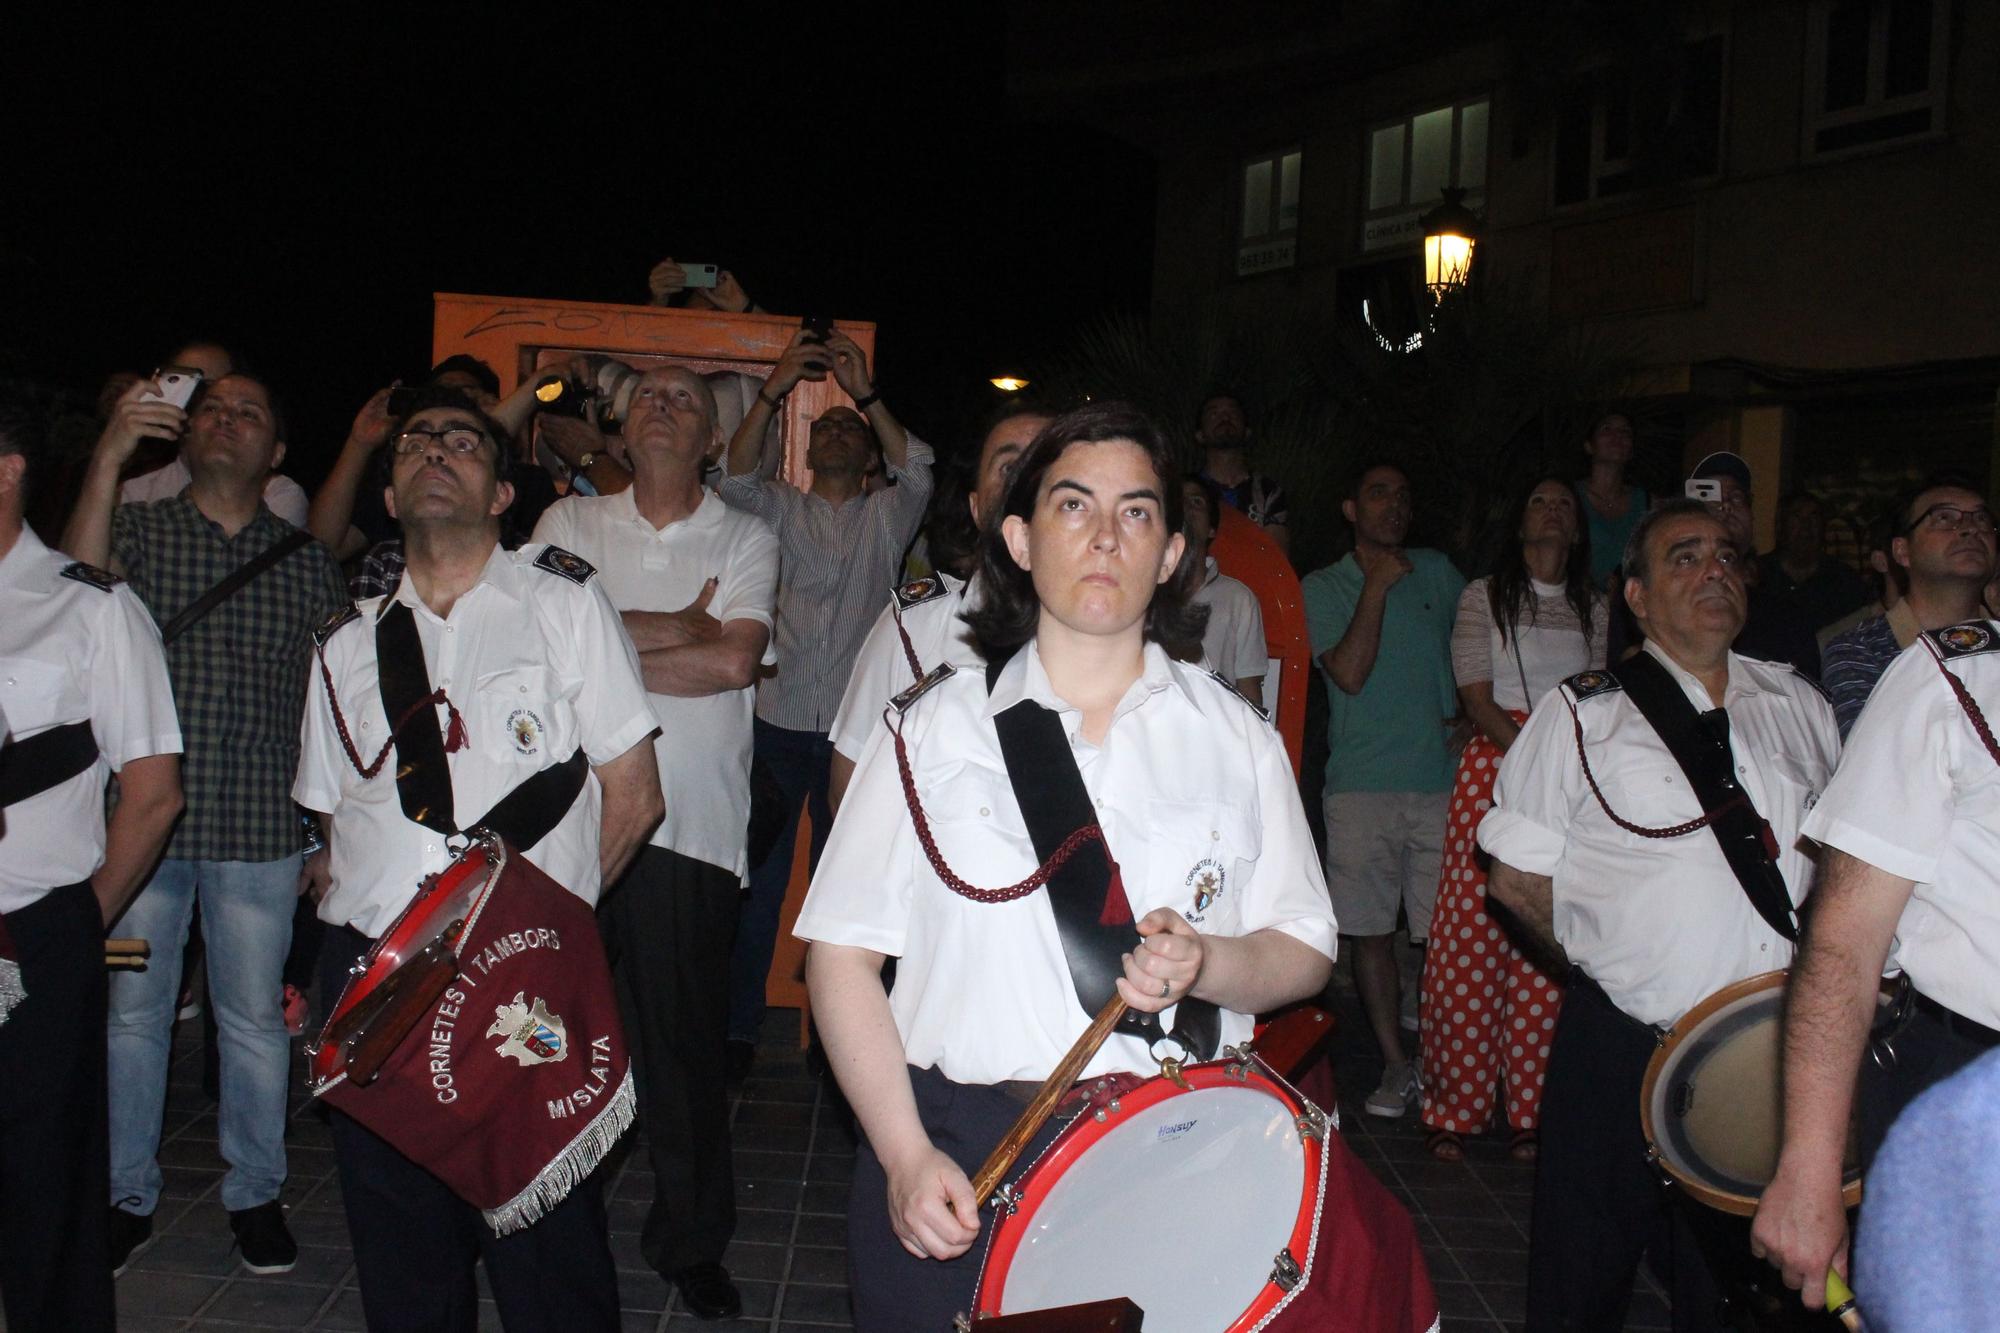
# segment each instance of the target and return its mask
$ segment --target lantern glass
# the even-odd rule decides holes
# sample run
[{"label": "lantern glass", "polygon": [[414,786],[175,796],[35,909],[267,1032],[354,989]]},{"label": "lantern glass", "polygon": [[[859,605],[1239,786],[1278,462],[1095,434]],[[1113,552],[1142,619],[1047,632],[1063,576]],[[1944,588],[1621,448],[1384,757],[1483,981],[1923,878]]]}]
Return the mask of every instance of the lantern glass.
[{"label": "lantern glass", "polygon": [[1425,236],[1425,283],[1434,294],[1441,295],[1449,289],[1464,285],[1469,274],[1475,242],[1467,236],[1447,232]]}]

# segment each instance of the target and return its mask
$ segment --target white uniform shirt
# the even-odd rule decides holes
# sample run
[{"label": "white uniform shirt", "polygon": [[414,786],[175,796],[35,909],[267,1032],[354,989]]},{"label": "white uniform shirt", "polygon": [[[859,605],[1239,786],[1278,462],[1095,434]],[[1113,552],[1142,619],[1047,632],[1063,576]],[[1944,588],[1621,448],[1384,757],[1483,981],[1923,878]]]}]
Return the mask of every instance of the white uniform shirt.
[{"label": "white uniform shirt", "polygon": [[1261,612],[1255,593],[1245,584],[1220,572],[1214,556],[1207,557],[1205,581],[1190,599],[1193,603],[1210,607],[1210,616],[1203,635],[1204,654],[1208,665],[1232,683],[1249,676],[1264,677],[1269,671],[1269,661]]},{"label": "white uniform shirt", "polygon": [[61,573],[72,561],[47,547],[26,526],[0,565],[0,701],[12,739],[18,743],[58,725],[88,720],[100,754],[93,767],[0,813],[0,912],[15,912],[39,900],[50,889],[87,880],[101,866],[106,844],[105,793],[108,775],[132,760],[184,750],[159,631],[138,597],[122,583],[107,590]]},{"label": "white uniform shirt", "polygon": [[[1922,993],[1975,1021],[2000,1028],[2000,765],[1988,754],[1925,643],[1921,640],[1903,651],[1882,675],[1852,731],[1838,771],[1804,826],[1807,836],[1915,884],[1898,922],[1893,958]],[[1946,631],[1971,647],[1949,656],[1946,663],[1993,725],[2000,717],[2000,624],[1976,622]]]},{"label": "white uniform shirt", "polygon": [[[836,751],[851,761],[858,761],[870,738],[880,727],[887,700],[914,683],[892,593],[890,604],[880,613],[859,651],[829,737]],[[925,672],[946,661],[961,670],[984,671],[984,660],[971,640],[970,629],[960,617],[980,604],[976,584],[941,573],[931,576],[944,581],[946,595],[903,609],[901,626]]]},{"label": "white uniform shirt", "polygon": [[[745,620],[772,627],[778,572],[778,543],[769,526],[752,516],[730,508],[707,490],[694,513],[659,530],[639,513],[632,488],[608,497],[567,497],[548,509],[536,525],[535,541],[554,543],[591,561],[598,569],[597,582],[617,610],[672,612],[690,605],[711,575],[720,580],[707,610],[720,623]],[[667,812],[649,842],[741,876],[745,876],[755,686],[698,697],[647,694],[661,731],[652,743]],[[769,640],[763,662],[775,661]]]},{"label": "white uniform shirt", "polygon": [[[118,496],[118,503],[144,503],[177,495],[191,483],[191,474],[181,456],[177,455],[163,467],[121,483]],[[302,530],[308,527],[309,499],[300,484],[284,474],[275,472],[270,475],[263,492],[264,501],[274,514]]]},{"label": "white uniform shirt", "polygon": [[[1137,919],[1158,906],[1176,908],[1202,933],[1233,937],[1274,927],[1333,957],[1336,925],[1289,761],[1275,732],[1253,709],[1205,672],[1170,662],[1158,645],[1147,645],[1143,675],[1120,701],[1102,746],[1078,739],[1082,714],[1055,697],[1033,643],[1009,660],[989,697],[983,670],[962,670],[923,696],[901,720],[915,780],[938,847],[955,874],[981,888],[1001,888],[1029,876],[1038,864],[1007,774],[991,719],[1025,697],[1058,710]],[[798,937],[868,949],[900,958],[890,1003],[909,1063],[966,1083],[1043,1079],[1091,1022],[1075,993],[1046,891],[996,905],[965,899],[945,887],[920,846],[903,794],[891,733],[882,727],[867,746],[794,929]],[[1141,1040],[1114,1034],[1089,1064],[1085,1073],[1157,1071]],[[1253,1017],[1224,1011],[1220,1030],[1225,1044],[1249,1037]],[[1200,912],[1195,905],[1198,884],[1215,894]]]},{"label": "white uniform shirt", "polygon": [[[457,823],[468,826],[532,773],[566,760],[579,744],[593,767],[616,759],[656,728],[631,645],[616,614],[594,580],[583,585],[533,564],[544,547],[534,543],[511,553],[496,546],[479,579],[441,620],[423,604],[406,576],[392,596],[360,602],[360,615],[330,635],[323,650],[345,722],[364,763],[372,762],[390,733],[378,682],[375,622],[391,600],[411,607],[433,688],[443,688],[463,718],[468,745],[448,757]],[[348,759],[335,727],[318,664],[310,675],[294,799],[310,810],[332,813],[332,885],[319,907],[321,919],[379,937],[406,904],[422,878],[449,863],[445,836],[405,818],[394,779],[396,756],[365,782]],[[585,901],[594,904],[599,892],[600,790],[592,773],[566,815],[534,848],[522,849],[534,864]]]},{"label": "white uniform shirt", "polygon": [[[1494,857],[1521,871],[1552,877],[1555,938],[1621,1009],[1644,1023],[1669,1024],[1719,988],[1751,975],[1789,965],[1793,948],[1757,915],[1708,827],[1671,840],[1642,838],[1615,825],[1589,790],[1578,760],[1567,684],[1540,700],[1499,767],[1492,807],[1478,827],[1478,843]],[[1740,784],[1771,827],[1781,851],[1777,863],[1795,903],[1807,893],[1812,866],[1799,844],[1800,820],[1832,772],[1839,750],[1837,727],[1824,696],[1788,667],[1729,654],[1725,704]],[[1700,817],[1701,806],[1667,747],[1622,689],[1575,701],[1592,770],[1610,807],[1629,822],[1657,829]],[[1714,707],[1701,683],[1649,643],[1648,647],[1702,713]]]}]

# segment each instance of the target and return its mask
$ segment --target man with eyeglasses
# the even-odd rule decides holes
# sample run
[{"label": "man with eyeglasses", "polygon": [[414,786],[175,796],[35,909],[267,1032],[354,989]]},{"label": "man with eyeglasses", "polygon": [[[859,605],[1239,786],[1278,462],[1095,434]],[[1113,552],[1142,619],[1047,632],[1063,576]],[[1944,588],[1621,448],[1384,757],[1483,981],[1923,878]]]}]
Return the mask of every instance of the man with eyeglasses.
[{"label": "man with eyeglasses", "polygon": [[1964,477],[1940,473],[1900,497],[1889,555],[1893,567],[1888,576],[1906,582],[1904,596],[1889,610],[1830,640],[1823,651],[1823,684],[1831,698],[1844,740],[1857,721],[1875,686],[1892,661],[1921,634],[1983,616],[1982,591],[1996,569],[1995,517],[1976,488]]},{"label": "man with eyeglasses", "polygon": [[[859,650],[901,568],[902,555],[922,521],[932,492],[933,449],[907,432],[885,403],[862,348],[843,332],[802,329],[778,359],[729,443],[720,493],[726,503],[763,519],[779,538],[780,574],[774,630],[776,671],[757,691],[753,755],[782,795],[776,840],[752,871],[730,968],[729,1056],[732,1075],[748,1073],[764,1008],[765,991],[802,806],[811,818],[811,863],[815,866],[832,820],[829,796],[834,748],[829,736]],[[824,380],[830,375],[854,403],[824,410],[811,424],[806,457],[813,479],[803,492],[777,477],[777,457],[765,454],[766,427],[787,395],[801,380]],[[895,484],[867,493],[865,475],[878,455]]]},{"label": "man with eyeglasses", "polygon": [[[1820,675],[1820,655],[1814,624],[1796,601],[1779,595],[1761,575],[1759,561],[1747,558],[1740,566],[1748,596],[1747,617],[1732,649],[1740,656],[1786,664],[1815,681]],[[1755,552],[1752,476],[1747,461],[1731,451],[1716,451],[1702,458],[1690,474],[1690,482],[1713,482],[1720,488],[1719,498],[1708,500],[1709,509],[1723,525],[1740,552]]]},{"label": "man with eyeglasses", "polygon": [[[1784,1135],[1776,1176],[1763,1194],[1753,1228],[1753,1245],[1817,1308],[1829,1266],[1849,1272],[1847,1221],[1841,1198],[1844,1153],[1852,1127],[1865,1176],[1892,1123],[1921,1093],[2000,1044],[2000,750],[1991,721],[2000,711],[2000,626],[1977,610],[1975,617],[1924,632],[1883,671],[1852,731],[1837,772],[1802,828],[1822,849],[1816,904],[1791,978],[1783,1039]],[[1995,548],[1993,515],[1971,489],[1946,483],[1913,495],[1897,557],[1926,567],[1926,581],[1946,585],[1957,607],[1976,600]],[[1878,989],[1889,971],[1900,972],[1889,1018],[1878,1022]],[[1866,1294],[1872,1265],[1889,1261],[1863,1249],[1856,1289]],[[1948,599],[1926,596],[1933,613]]]},{"label": "man with eyeglasses", "polygon": [[[386,503],[403,527],[407,567],[393,594],[341,609],[314,633],[323,665],[308,690],[294,798],[321,816],[328,846],[307,863],[308,885],[329,928],[321,959],[322,994],[337,996],[349,966],[395,922],[425,876],[444,870],[453,856],[448,835],[405,811],[455,811],[444,822],[476,818],[531,781],[544,832],[507,831],[525,858],[587,904],[622,871],[664,809],[650,741],[657,729],[634,651],[589,562],[553,545],[500,548],[500,518],[513,496],[500,428],[461,391],[430,387],[390,429],[391,469]],[[435,1176],[348,1116],[333,1113],[333,1141],[367,1322],[370,1328],[471,1329],[479,1314],[474,1264],[483,1257],[501,1321],[509,1329],[617,1329],[620,1314],[598,1178],[589,1175],[536,1221],[502,1237]],[[390,714],[384,693],[430,693],[442,735],[442,774],[422,761],[423,742]],[[352,753],[374,755],[393,740],[398,752],[390,763],[364,777]]]},{"label": "man with eyeglasses", "polygon": [[[286,450],[284,417],[268,384],[237,371],[206,384],[188,412],[144,395],[145,381],[122,397],[92,455],[81,499],[62,542],[71,556],[122,575],[163,628],[169,671],[186,748],[181,775],[187,809],[149,882],[113,928],[151,943],[150,966],[113,975],[109,993],[111,1263],[115,1271],[148,1242],[164,1179],[157,1159],[183,947],[198,894],[219,1043],[219,1148],[229,1167],[219,1190],[245,1266],[258,1274],[290,1271],[298,1251],[282,1216],[290,1042],[282,1007],[282,970],[291,940],[303,838],[291,795],[313,628],[347,598],[330,551],[272,513],[264,499],[268,477]],[[180,493],[148,502],[116,504],[118,471],[145,436],[181,437],[191,481]],[[282,557],[233,587],[231,578],[268,554]],[[205,600],[210,608],[191,620],[187,613]]]}]

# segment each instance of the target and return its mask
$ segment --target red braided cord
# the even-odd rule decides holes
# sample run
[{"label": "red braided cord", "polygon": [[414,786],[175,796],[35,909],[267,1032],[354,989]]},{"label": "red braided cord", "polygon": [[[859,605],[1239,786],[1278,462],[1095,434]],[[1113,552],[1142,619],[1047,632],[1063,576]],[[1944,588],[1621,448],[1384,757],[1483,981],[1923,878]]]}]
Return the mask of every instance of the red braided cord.
[{"label": "red braided cord", "polygon": [[2000,745],[1996,740],[1982,711],[1956,675],[1946,668],[1942,658],[1926,637],[1926,646],[1939,670],[1944,676],[1969,721],[1989,754],[1996,762],[2000,764]]},{"label": "red braided cord", "polygon": [[896,626],[908,664],[912,672],[914,680],[921,681],[926,674],[904,626],[899,607],[894,607],[894,617]]},{"label": "red braided cord", "polygon": [[[1004,889],[981,889],[958,877],[949,867],[939,851],[918,797],[898,719],[892,723],[885,709],[884,722],[891,730],[905,797],[920,842],[934,870],[945,885],[960,896],[982,903],[1000,903],[1020,899],[1041,888],[1060,867],[1087,843],[1094,841],[1104,844],[1104,836],[1100,825],[1092,823],[1076,830],[1030,876]],[[1106,844],[1104,853],[1115,880],[1117,869]]]},{"label": "red braided cord", "polygon": [[448,708],[454,721],[458,721],[457,712],[441,687],[415,703],[397,720],[373,762],[364,766],[338,703],[333,680],[324,658],[323,644],[318,651],[324,687],[338,736],[350,762],[364,780],[372,779],[381,769],[400,732],[421,709],[442,704]]},{"label": "red braided cord", "polygon": [[1696,819],[1665,828],[1649,828],[1625,820],[1610,807],[1594,776],[1586,753],[1580,720],[1574,703],[1564,694],[1564,701],[1572,716],[1577,751],[1584,775],[1592,793],[1608,818],[1621,829],[1641,837],[1652,839],[1667,839],[1681,837],[1705,827],[1724,812],[1746,800],[1740,791],[1726,802]]}]

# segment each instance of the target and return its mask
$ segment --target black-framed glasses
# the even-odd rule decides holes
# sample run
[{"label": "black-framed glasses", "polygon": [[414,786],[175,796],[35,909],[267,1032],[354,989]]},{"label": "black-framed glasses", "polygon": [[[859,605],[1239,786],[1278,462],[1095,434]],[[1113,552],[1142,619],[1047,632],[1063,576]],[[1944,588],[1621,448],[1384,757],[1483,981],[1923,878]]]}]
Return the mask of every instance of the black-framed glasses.
[{"label": "black-framed glasses", "polygon": [[1921,527],[1934,531],[1957,531],[1968,527],[1975,532],[1990,535],[1996,532],[1996,520],[1994,514],[1987,508],[1966,508],[1948,503],[1933,504],[1902,529],[1905,536]]},{"label": "black-framed glasses", "polygon": [[412,456],[425,450],[428,441],[435,440],[448,452],[462,455],[473,453],[488,439],[482,431],[468,426],[448,426],[437,430],[409,428],[396,435],[392,441],[393,451],[400,456]]}]

